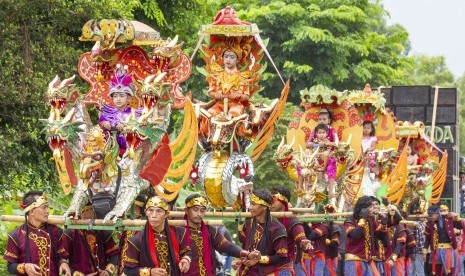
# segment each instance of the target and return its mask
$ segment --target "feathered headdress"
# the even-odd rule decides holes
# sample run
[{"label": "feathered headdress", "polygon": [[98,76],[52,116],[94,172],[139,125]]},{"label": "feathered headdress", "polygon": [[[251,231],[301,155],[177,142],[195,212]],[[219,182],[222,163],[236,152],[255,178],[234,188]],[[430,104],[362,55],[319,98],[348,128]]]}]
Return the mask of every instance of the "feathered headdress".
[{"label": "feathered headdress", "polygon": [[133,80],[131,75],[127,73],[128,67],[127,65],[123,66],[121,64],[117,64],[113,78],[111,79],[109,97],[110,95],[110,98],[113,93],[121,92],[119,93],[125,93],[131,96],[134,96],[135,85],[133,84]]}]

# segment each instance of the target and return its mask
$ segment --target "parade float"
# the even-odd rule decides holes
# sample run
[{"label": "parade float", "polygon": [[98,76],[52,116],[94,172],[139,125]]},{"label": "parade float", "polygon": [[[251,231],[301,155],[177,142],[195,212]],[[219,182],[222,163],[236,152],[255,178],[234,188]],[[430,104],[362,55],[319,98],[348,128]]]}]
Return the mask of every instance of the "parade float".
[{"label": "parade float", "polygon": [[[395,115],[386,108],[384,96],[380,91],[372,91],[369,84],[362,90],[348,90],[341,92],[319,85],[300,91],[303,110],[293,113],[295,120],[289,123],[286,143],[284,139],[276,150],[275,157],[278,166],[288,174],[295,183],[295,193],[302,205],[318,212],[318,205],[331,204],[339,211],[350,210],[357,199],[363,195],[375,196],[388,202],[400,206],[409,213],[424,213],[429,205],[438,202],[444,186],[447,166],[447,152],[439,149],[425,134],[425,125],[421,122],[405,122],[397,121]],[[331,127],[334,131],[334,146],[323,151],[318,147],[313,150],[305,150],[314,133],[321,110],[331,113]],[[362,146],[363,124],[371,124],[375,130],[373,134],[377,142],[373,149],[364,151]],[[335,198],[328,198],[330,187],[326,173],[327,158],[334,158],[336,165],[334,192]]]},{"label": "parade float", "polygon": [[[182,188],[189,183],[200,186],[216,211],[207,214],[210,224],[219,225],[225,221],[251,217],[247,210],[255,172],[254,165],[272,137],[276,124],[284,109],[290,87],[281,77],[259,34],[258,26],[238,19],[233,8],[227,7],[217,13],[213,23],[202,26],[196,49],[190,59],[183,51],[177,37],[164,39],[151,27],[136,21],[106,19],[88,21],[83,27],[80,40],[94,42],[93,48],[79,59],[78,74],[89,86],[88,92],[80,91],[75,84],[75,76],[56,76],[49,84],[46,95],[50,110],[49,118],[43,120],[46,140],[52,150],[60,184],[65,194],[72,194],[72,202],[63,217],[51,217],[51,222],[77,228],[87,228],[89,223],[95,224],[93,229],[115,230],[140,229],[145,221],[127,219],[126,215],[138,194],[153,193],[173,203]],[[362,90],[340,92],[320,85],[300,91],[303,110],[293,113],[294,120],[289,123],[287,135],[276,149],[275,158],[278,166],[288,174],[290,181],[295,182],[295,193],[299,205],[287,212],[271,213],[276,217],[290,217],[297,213],[302,220],[334,219],[350,215],[351,208],[361,195],[374,195],[416,213],[423,213],[429,204],[438,202],[445,182],[448,152],[442,152],[425,136],[423,123],[398,122],[393,114],[386,109],[383,94],[368,87]],[[267,104],[254,102],[252,96],[261,91],[260,76],[266,68],[265,55],[282,80],[283,86],[280,97]],[[191,76],[193,58],[199,49],[205,65],[198,70],[205,76],[209,102],[198,101],[201,91],[182,93],[181,84]],[[322,109],[331,114],[332,144],[322,146],[311,139]],[[376,129],[377,145],[372,151],[362,151],[363,121],[371,121]],[[121,116],[112,104],[111,93],[124,92],[131,96],[128,109]],[[171,109],[183,109],[182,128],[175,134],[169,132]],[[76,219],[84,206],[90,200],[97,216],[95,221]],[[324,215],[320,208],[325,204],[331,204],[338,213]],[[416,164],[409,162],[407,152],[410,145],[417,154]],[[95,109],[100,113],[99,121],[92,121],[88,112]],[[107,128],[101,120],[102,114],[115,121]],[[328,178],[327,167],[330,162],[334,167],[334,177]],[[185,212],[170,212],[171,218],[182,218]],[[1,216],[3,220],[20,221],[25,218]],[[173,220],[169,223],[184,225],[184,221]],[[197,144],[202,152],[196,161]]]},{"label": "parade float", "polygon": [[[65,216],[78,216],[84,205],[90,200],[99,219],[106,221],[120,219],[131,206],[137,195],[151,187],[154,192],[168,201],[173,200],[188,178],[184,172],[192,166],[196,150],[197,123],[193,106],[189,99],[181,93],[180,84],[190,76],[192,65],[189,58],[181,51],[182,43],[177,43],[177,38],[162,39],[156,31],[142,23],[123,20],[105,20],[91,20],[84,25],[80,40],[96,42],[90,52],[84,53],[79,60],[78,69],[79,74],[89,85],[91,89],[82,95],[77,91],[74,82],[74,76],[61,81],[59,75],[49,84],[47,95],[51,110],[49,118],[44,121],[46,138],[53,153],[61,185],[66,195],[74,189],[73,198]],[[175,108],[182,108],[184,112],[184,119],[182,127],[175,139],[171,140],[168,131],[171,112]],[[119,110],[114,106],[109,96],[113,93],[122,93],[128,95],[129,105]],[[100,113],[99,123],[92,122],[88,115],[88,108],[96,108]],[[150,46],[152,52],[148,53],[140,45]],[[102,120],[109,123],[105,128]],[[188,132],[194,136],[189,138]]]},{"label": "parade float", "polygon": [[197,48],[201,47],[202,57],[206,64],[200,71],[207,79],[210,102],[196,104],[196,109],[199,125],[199,145],[204,152],[193,168],[190,175],[194,185],[200,185],[214,208],[232,207],[236,210],[248,208],[249,202],[249,197],[253,187],[254,163],[259,157],[268,143],[273,133],[275,125],[283,111],[289,91],[289,82],[285,84],[279,99],[272,100],[272,104],[254,103],[251,97],[262,89],[259,84],[260,77],[265,68],[262,59],[266,53],[273,63],[260,36],[258,27],[254,24],[242,21],[237,17],[234,9],[227,7],[217,14],[212,24],[201,26],[200,37]]}]

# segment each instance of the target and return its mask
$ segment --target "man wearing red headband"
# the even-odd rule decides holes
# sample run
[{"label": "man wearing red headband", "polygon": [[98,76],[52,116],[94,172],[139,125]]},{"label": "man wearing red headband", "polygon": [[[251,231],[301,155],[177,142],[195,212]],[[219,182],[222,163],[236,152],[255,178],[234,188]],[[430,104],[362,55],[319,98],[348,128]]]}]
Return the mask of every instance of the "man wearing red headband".
[{"label": "man wearing red headband", "polygon": [[185,213],[185,217],[187,224],[187,228],[180,228],[180,236],[181,243],[185,242],[191,249],[192,262],[188,271],[181,274],[184,275],[194,276],[203,275],[216,275],[215,250],[221,253],[226,253],[227,255],[245,259],[260,259],[260,254],[256,252],[249,253],[238,246],[228,241],[219,233],[217,228],[205,225],[203,219],[208,208],[209,204],[206,198],[197,194],[192,194],[186,198],[185,202],[186,206]]},{"label": "man wearing red headband", "polygon": [[176,276],[189,270],[191,260],[190,256],[190,248],[184,243],[178,242],[176,230],[168,225],[167,218],[169,214],[169,207],[166,201],[156,195],[147,201],[145,211],[147,218],[147,222],[144,229],[129,239],[128,249],[122,257],[124,265],[124,274],[128,276]]},{"label": "man wearing red headband", "polygon": [[275,218],[271,217],[270,210],[273,200],[272,194],[265,190],[257,190],[252,193],[250,200],[250,211],[253,218],[246,219],[244,224],[239,227],[239,239],[243,244],[243,248],[251,252],[258,250],[262,257],[258,260],[242,260],[237,275],[243,276],[246,275],[252,276],[257,275],[268,275],[273,273],[278,274],[287,264],[287,256],[288,252],[287,245],[287,235],[286,230],[282,224]]},{"label": "man wearing red headband", "polygon": [[8,271],[12,274],[20,275],[43,276],[53,276],[62,275],[71,276],[69,267],[65,260],[60,253],[63,253],[58,249],[62,247],[62,229],[54,225],[47,223],[49,214],[49,207],[46,195],[39,191],[31,191],[25,194],[20,205],[26,218],[26,222],[8,234],[8,239],[5,253],[3,258],[8,262]]},{"label": "man wearing red headband", "polygon": [[[290,271],[294,271],[295,274],[298,271],[302,271],[301,260],[301,256],[296,260],[296,254],[298,249],[303,250],[308,250],[310,245],[310,241],[306,238],[304,229],[301,222],[295,217],[289,218],[283,218],[278,220],[282,223],[286,230],[288,235],[287,240],[288,257],[287,259],[289,268],[287,269]],[[291,197],[290,191],[287,187],[281,186],[279,187],[275,187],[271,189],[271,193],[273,197],[273,203],[271,207],[271,211],[276,212],[284,212],[289,211],[289,204]]]}]

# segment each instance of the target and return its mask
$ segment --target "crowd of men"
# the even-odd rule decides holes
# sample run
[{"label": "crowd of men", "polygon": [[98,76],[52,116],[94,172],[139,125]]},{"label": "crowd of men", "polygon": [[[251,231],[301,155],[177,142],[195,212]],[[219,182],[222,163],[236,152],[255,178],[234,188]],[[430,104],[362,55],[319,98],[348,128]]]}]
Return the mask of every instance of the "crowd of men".
[{"label": "crowd of men", "polygon": [[[218,266],[215,251],[235,258],[232,265],[238,275],[448,275],[464,275],[465,243],[463,236],[464,221],[456,214],[450,212],[445,204],[431,205],[428,210],[428,220],[417,222],[415,228],[405,225],[403,220],[404,214],[391,204],[387,204],[382,208],[379,200],[375,197],[363,196],[357,200],[352,215],[345,220],[343,226],[331,221],[303,223],[296,217],[278,219],[272,216],[271,212],[289,211],[291,193],[287,187],[276,187],[269,190],[255,190],[251,196],[250,205],[251,218],[246,219],[238,228],[240,247],[226,238],[219,229],[204,222],[205,213],[209,207],[208,199],[198,194],[189,195],[185,201],[185,217],[186,223],[184,227],[173,227],[168,224],[170,205],[157,196],[135,202],[141,216],[145,215],[146,223],[143,231],[127,231],[120,236],[117,244],[111,232],[73,229],[62,230],[59,226],[48,224],[49,207],[46,196],[42,192],[32,191],[25,194],[21,203],[27,221],[10,233],[4,256],[11,274],[39,276],[48,275],[96,275],[100,276],[119,275],[216,275]],[[82,211],[81,218],[93,218],[92,206],[88,205]]]}]

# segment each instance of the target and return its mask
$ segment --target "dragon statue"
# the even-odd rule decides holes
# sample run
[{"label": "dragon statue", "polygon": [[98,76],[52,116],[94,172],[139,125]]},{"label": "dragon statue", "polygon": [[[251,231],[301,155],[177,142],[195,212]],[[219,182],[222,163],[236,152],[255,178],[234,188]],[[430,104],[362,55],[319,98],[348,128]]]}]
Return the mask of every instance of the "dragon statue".
[{"label": "dragon statue", "polygon": [[260,63],[266,49],[259,35],[258,27],[254,24],[242,21],[237,17],[234,9],[227,7],[217,13],[214,23],[202,27],[200,32],[201,36],[198,46],[204,39],[208,42],[202,47],[203,56],[206,66],[198,70],[204,74],[209,85],[208,93],[212,100],[207,103],[200,102],[196,104],[196,113],[199,125],[199,145],[205,151],[192,169],[190,175],[193,184],[202,186],[213,208],[221,208],[231,206],[236,210],[248,208],[248,198],[252,189],[254,172],[254,163],[259,157],[268,143],[275,128],[275,124],[283,111],[289,90],[289,83],[285,85],[280,97],[268,104],[254,104],[251,99],[254,93],[258,92],[261,88],[258,83],[261,74],[266,67]]},{"label": "dragon statue", "polygon": [[50,114],[48,119],[41,120],[45,125],[43,132],[45,132],[47,142],[52,150],[61,186],[65,194],[69,194],[74,186],[78,186],[78,179],[73,168],[78,164],[72,160],[79,160],[85,138],[85,134],[87,130],[92,124],[84,104],[79,93],[78,89],[74,83],[75,75],[65,80],[61,81],[58,75],[49,83],[46,98],[50,106]]},{"label": "dragon statue", "polygon": [[[177,38],[164,40],[160,38],[157,32],[142,23],[134,21],[104,19],[100,21],[92,20],[84,25],[81,40],[96,42],[92,51],[84,54],[80,59],[78,69],[81,77],[90,84],[90,90],[81,96],[73,83],[74,77],[61,81],[57,76],[49,85],[47,96],[51,109],[49,119],[45,120],[45,128],[46,138],[53,151],[60,179],[65,193],[70,193],[75,185],[72,201],[64,216],[79,216],[83,207],[90,199],[98,218],[102,218],[106,221],[119,219],[130,208],[137,195],[151,186],[157,194],[169,201],[177,197],[178,193],[189,177],[185,172],[193,165],[196,150],[197,136],[197,120],[194,109],[188,98],[181,93],[180,84],[188,78],[191,72],[191,62],[181,49],[182,44],[177,44]],[[129,113],[119,122],[124,126],[120,129],[105,129],[100,125],[93,125],[87,113],[87,107],[96,107],[101,112],[112,112],[110,97],[110,89],[125,89],[130,88]],[[183,108],[185,116],[181,130],[175,140],[170,140],[168,130],[172,108]],[[151,58],[139,44],[152,46]],[[121,49],[116,44],[132,41],[134,45]],[[121,148],[120,136],[126,147]]]},{"label": "dragon statue", "polygon": [[[325,166],[329,157],[334,157],[337,163],[351,163],[354,158],[354,152],[350,145],[351,141],[351,135],[349,135],[348,140],[344,142],[337,140],[333,152],[322,151],[318,148],[313,151],[306,151],[299,147],[299,151],[295,151],[292,147],[295,141],[294,137],[290,144],[285,144],[283,138],[275,153],[275,159],[281,170],[286,171],[290,178],[296,182],[294,191],[296,195],[304,205],[313,207],[327,198],[327,180],[324,175]],[[347,194],[346,190],[349,186],[346,178],[347,173],[346,171],[340,179],[341,184],[337,186],[337,199],[331,202],[334,206],[343,206],[345,201],[343,199]]]}]

